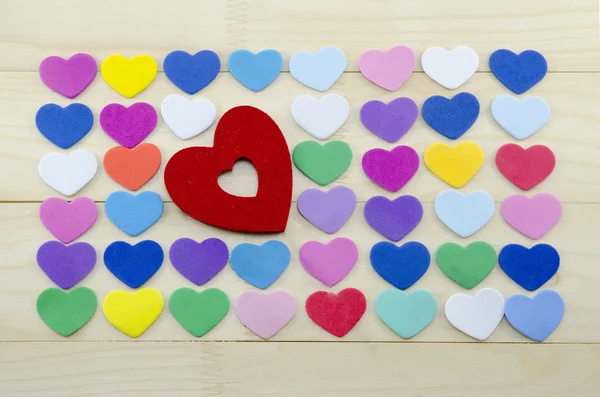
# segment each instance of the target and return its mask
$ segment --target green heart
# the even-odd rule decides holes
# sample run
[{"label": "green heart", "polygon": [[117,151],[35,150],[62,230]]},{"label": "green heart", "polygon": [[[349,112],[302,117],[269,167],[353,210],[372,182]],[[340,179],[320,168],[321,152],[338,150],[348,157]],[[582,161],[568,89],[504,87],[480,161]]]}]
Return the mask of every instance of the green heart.
[{"label": "green heart", "polygon": [[90,289],[86,287],[79,287],[68,292],[58,288],[49,288],[43,291],[38,297],[36,306],[40,317],[49,327],[59,334],[66,337],[72,334],[85,325],[93,316],[97,308],[97,299],[95,293]]},{"label": "green heart", "polygon": [[210,288],[200,292],[194,290],[189,288],[180,288],[173,293],[169,300],[169,308],[173,316],[188,332],[197,337],[203,336],[216,326],[225,316],[228,313],[230,305],[227,295],[221,290],[217,288]]},{"label": "green heart", "polygon": [[292,156],[293,161],[296,167],[304,174],[319,185],[324,186],[332,182],[345,172],[352,160],[352,152],[348,144],[342,141],[337,140],[321,145],[314,141],[305,141],[298,144],[294,149]]},{"label": "green heart", "polygon": [[484,280],[494,267],[497,261],[497,257],[496,252],[490,244],[480,241],[476,241],[464,247],[454,243],[446,243],[439,247],[436,254],[436,261],[441,270],[452,280],[459,285],[467,289],[471,289]]}]

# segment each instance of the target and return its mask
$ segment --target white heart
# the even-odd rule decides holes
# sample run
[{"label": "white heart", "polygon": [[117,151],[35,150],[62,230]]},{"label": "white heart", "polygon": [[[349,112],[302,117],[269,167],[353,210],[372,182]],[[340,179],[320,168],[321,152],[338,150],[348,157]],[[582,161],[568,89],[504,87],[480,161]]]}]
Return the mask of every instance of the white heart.
[{"label": "white heart", "polygon": [[459,46],[449,51],[440,47],[432,47],[427,49],[423,54],[421,60],[422,67],[424,71],[428,76],[441,85],[449,89],[456,89],[462,85],[471,78],[476,71],[479,65],[479,59],[477,54],[472,48],[464,46]]},{"label": "white heart", "polygon": [[495,205],[493,198],[487,193],[483,191],[474,191],[466,195],[456,190],[449,190],[442,191],[436,198],[434,205],[435,210],[438,217],[448,228],[461,237],[465,238],[473,234],[485,226],[491,219],[494,213]]},{"label": "white heart", "polygon": [[60,193],[66,196],[72,196],[82,189],[94,176],[97,170],[97,161],[94,155],[90,152],[86,150],[76,150],[69,155],[65,155],[61,153],[50,153],[45,155],[39,162],[39,173],[42,179],[51,187]]},{"label": "white heart", "polygon": [[169,95],[163,101],[161,105],[161,114],[166,124],[177,137],[183,140],[189,139],[205,131],[213,124],[216,119],[216,107],[211,101],[203,98],[198,98],[191,101],[180,95]]},{"label": "white heart", "polygon": [[454,295],[448,299],[445,305],[445,314],[450,324],[462,332],[478,340],[484,341],[490,336],[500,323],[504,315],[504,307],[505,301],[503,296],[497,290],[489,288],[480,289],[474,296],[459,294]]},{"label": "white heart", "polygon": [[313,136],[322,140],[328,138],[341,128],[348,119],[350,111],[350,106],[347,100],[343,97],[337,94],[328,94],[319,99],[312,96],[306,95],[298,97],[293,101],[291,111],[293,119],[300,127]]}]

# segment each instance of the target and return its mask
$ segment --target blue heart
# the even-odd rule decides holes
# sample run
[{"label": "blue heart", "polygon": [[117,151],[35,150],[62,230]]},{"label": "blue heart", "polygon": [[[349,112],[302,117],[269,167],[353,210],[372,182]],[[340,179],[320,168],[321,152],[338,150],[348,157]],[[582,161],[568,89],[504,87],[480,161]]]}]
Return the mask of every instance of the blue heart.
[{"label": "blue heart", "polygon": [[264,50],[256,54],[246,50],[236,50],[229,56],[228,63],[229,70],[236,80],[249,89],[255,92],[259,92],[271,84],[279,75],[283,66],[283,59],[281,54],[275,50]]},{"label": "blue heart", "polygon": [[210,84],[218,75],[221,65],[219,57],[215,52],[208,50],[199,51],[194,55],[178,50],[168,54],[165,59],[163,65],[164,71],[166,75],[175,85],[188,94],[194,94]]},{"label": "blue heart", "polygon": [[513,295],[506,301],[505,308],[505,315],[508,321],[518,332],[535,341],[541,342],[547,338],[559,325],[564,315],[564,302],[561,296],[553,290],[545,290],[538,293],[535,297],[531,298],[524,295]]},{"label": "blue heart", "polygon": [[372,247],[370,254],[371,263],[375,271],[385,280],[396,287],[403,290],[409,288],[424,275],[430,264],[430,254],[427,248],[422,244],[418,242],[408,242],[399,247],[392,243],[388,242],[379,242]]},{"label": "blue heart", "polygon": [[105,203],[105,210],[108,217],[120,230],[133,237],[137,236],[149,228],[160,219],[163,212],[164,206],[161,198],[157,193],[148,191],[135,195],[122,191],[118,191],[110,194]]},{"label": "blue heart", "polygon": [[265,289],[275,282],[278,277],[286,270],[291,258],[289,249],[283,242],[276,240],[271,240],[259,246],[254,244],[246,243],[237,245],[232,251],[230,257],[231,266],[238,276],[247,282],[261,289]]},{"label": "blue heart", "polygon": [[469,93],[460,93],[449,99],[442,96],[432,96],[425,101],[422,107],[422,115],[426,123],[439,133],[450,139],[457,139],[465,133],[475,122],[479,115],[480,109],[480,105],[476,97]]},{"label": "blue heart", "polygon": [[557,251],[552,246],[545,244],[538,244],[529,249],[523,246],[516,244],[509,244],[502,248],[499,255],[498,260],[500,266],[507,275],[518,284],[529,291],[533,291],[539,288],[555,275],[560,265],[560,257]]},{"label": "blue heart", "polygon": [[435,211],[439,219],[451,230],[461,237],[468,237],[484,227],[491,219],[495,210],[495,206],[494,199],[487,193],[483,191],[473,191],[466,195],[456,190],[445,190],[436,197],[434,204]]},{"label": "blue heart", "polygon": [[290,74],[299,82],[313,89],[323,92],[328,90],[338,79],[343,73],[347,64],[347,58],[342,50],[333,46],[322,48],[315,53],[304,51],[298,52],[291,56],[289,63]]},{"label": "blue heart", "polygon": [[160,245],[154,241],[150,240],[146,240],[138,243],[133,246],[123,241],[116,241],[110,244],[106,249],[104,255],[104,262],[109,271],[115,275],[120,280],[131,288],[138,288],[151,278],[162,265],[164,258],[164,254]]},{"label": "blue heart", "polygon": [[539,97],[531,97],[521,100],[510,95],[501,95],[494,99],[491,105],[492,114],[494,118],[502,128],[515,138],[521,140],[525,139],[532,135],[542,128],[548,121],[550,117],[550,109],[545,100]]},{"label": "blue heart", "polygon": [[48,104],[44,105],[37,111],[36,118],[36,124],[38,129],[46,138],[59,147],[63,149],[68,149],[84,137],[92,128],[94,121],[94,117],[92,111],[87,106],[77,103],[68,105],[64,108],[56,104]]},{"label": "blue heart", "polygon": [[519,54],[513,52],[505,49],[501,49],[493,52],[489,59],[489,68],[499,81],[516,94],[521,94],[527,91],[544,78],[547,72],[547,63],[545,57],[538,52],[531,50],[524,51]]}]

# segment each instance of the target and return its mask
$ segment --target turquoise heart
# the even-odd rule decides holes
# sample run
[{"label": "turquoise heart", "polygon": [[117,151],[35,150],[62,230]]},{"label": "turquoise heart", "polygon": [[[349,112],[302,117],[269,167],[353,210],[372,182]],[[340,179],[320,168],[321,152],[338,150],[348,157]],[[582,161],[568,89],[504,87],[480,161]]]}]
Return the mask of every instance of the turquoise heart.
[{"label": "turquoise heart", "polygon": [[254,244],[246,243],[237,245],[232,251],[230,257],[230,263],[232,268],[240,278],[253,285],[259,288],[264,289],[268,288],[285,270],[289,264],[291,257],[290,250],[283,242],[276,240],[270,240],[259,246]]},{"label": "turquoise heart", "polygon": [[408,294],[396,289],[389,289],[382,292],[378,297],[376,303],[376,311],[380,319],[391,329],[397,334],[403,338],[408,339],[416,335],[429,325],[435,317],[437,312],[437,303],[435,298],[430,292],[423,290],[417,290]]}]

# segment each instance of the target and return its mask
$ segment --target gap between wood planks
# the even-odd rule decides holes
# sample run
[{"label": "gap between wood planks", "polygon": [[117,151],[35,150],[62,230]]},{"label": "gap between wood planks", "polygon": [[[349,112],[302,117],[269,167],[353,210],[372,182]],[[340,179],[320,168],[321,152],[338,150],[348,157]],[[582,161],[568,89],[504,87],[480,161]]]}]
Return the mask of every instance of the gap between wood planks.
[{"label": "gap between wood planks", "polygon": [[477,345],[536,345],[540,346],[547,345],[600,345],[600,341],[596,342],[542,342],[526,341],[504,342],[488,342],[472,341],[468,342],[462,341],[415,341],[405,340],[393,341],[347,340],[266,340],[171,340],[163,340],[65,340],[61,341],[53,340],[28,340],[0,341],[0,344],[19,343],[25,344],[30,343],[54,343],[58,344],[67,343],[117,343],[121,344],[136,343],[140,344],[147,343],[202,343],[206,344],[215,343],[272,343],[291,344],[295,343],[334,344],[342,343],[349,344],[387,344],[436,345],[440,344]]},{"label": "gap between wood planks", "polygon": [[[547,71],[547,74],[600,74],[600,71],[588,70],[590,71]],[[0,73],[39,73],[39,70],[14,70],[0,70]],[[361,72],[357,70],[350,70],[342,72],[345,74],[360,74]],[[492,74],[492,71],[479,71],[479,70],[474,73],[477,74]],[[230,70],[220,70],[218,74],[230,74]],[[421,70],[416,70],[411,74],[425,74],[425,72]],[[282,70],[279,74],[290,74],[289,70]],[[164,74],[164,71],[160,70],[156,74]],[[458,91],[458,89],[454,90],[448,90],[449,92]],[[100,76],[100,70],[96,73]]]}]

